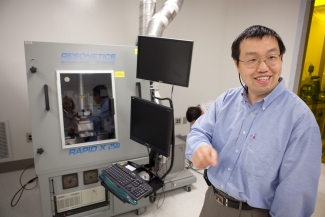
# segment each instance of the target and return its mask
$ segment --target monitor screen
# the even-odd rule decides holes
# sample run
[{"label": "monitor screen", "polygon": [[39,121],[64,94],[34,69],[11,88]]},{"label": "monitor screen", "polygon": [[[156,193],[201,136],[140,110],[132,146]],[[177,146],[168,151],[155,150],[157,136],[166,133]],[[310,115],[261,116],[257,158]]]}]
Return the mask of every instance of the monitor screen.
[{"label": "monitor screen", "polygon": [[164,156],[169,157],[169,152],[172,141],[173,119],[173,109],[144,99],[132,96],[131,99],[131,110],[130,133],[130,139],[135,141],[150,148],[159,154]]},{"label": "monitor screen", "polygon": [[181,86],[188,87],[189,83],[192,55],[193,45],[193,41],[182,40],[165,38],[158,37],[142,36],[138,36],[138,48],[137,69],[136,78],[143,79],[158,82]]}]

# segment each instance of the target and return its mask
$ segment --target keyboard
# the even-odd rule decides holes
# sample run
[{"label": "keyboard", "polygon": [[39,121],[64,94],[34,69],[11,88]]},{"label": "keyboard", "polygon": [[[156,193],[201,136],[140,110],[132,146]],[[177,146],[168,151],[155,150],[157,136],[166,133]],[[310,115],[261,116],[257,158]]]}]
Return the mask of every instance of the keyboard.
[{"label": "keyboard", "polygon": [[149,194],[153,191],[153,188],[137,174],[122,166],[118,164],[113,164],[113,165],[102,170],[102,174],[116,185],[126,193],[133,199],[136,200],[136,201]]}]

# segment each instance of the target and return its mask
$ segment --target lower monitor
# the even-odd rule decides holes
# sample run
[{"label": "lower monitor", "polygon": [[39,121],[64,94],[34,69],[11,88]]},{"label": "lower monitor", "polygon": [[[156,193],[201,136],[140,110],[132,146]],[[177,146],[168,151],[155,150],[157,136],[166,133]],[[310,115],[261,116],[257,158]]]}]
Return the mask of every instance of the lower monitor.
[{"label": "lower monitor", "polygon": [[167,157],[169,157],[170,149],[172,141],[173,121],[174,116],[173,113],[173,109],[138,97],[132,96],[131,99],[131,110],[130,133],[130,139],[148,147],[160,155]]}]

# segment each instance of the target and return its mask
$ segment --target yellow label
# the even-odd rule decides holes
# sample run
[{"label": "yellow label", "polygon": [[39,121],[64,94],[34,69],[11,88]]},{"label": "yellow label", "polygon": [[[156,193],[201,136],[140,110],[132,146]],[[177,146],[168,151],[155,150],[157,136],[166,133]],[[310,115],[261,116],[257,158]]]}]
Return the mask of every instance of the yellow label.
[{"label": "yellow label", "polygon": [[115,71],[115,77],[125,77],[125,75],[124,71]]},{"label": "yellow label", "polygon": [[137,56],[138,52],[138,49],[136,47],[135,49],[135,53]]},{"label": "yellow label", "polygon": [[79,98],[82,99],[86,97],[84,95],[80,95]]}]

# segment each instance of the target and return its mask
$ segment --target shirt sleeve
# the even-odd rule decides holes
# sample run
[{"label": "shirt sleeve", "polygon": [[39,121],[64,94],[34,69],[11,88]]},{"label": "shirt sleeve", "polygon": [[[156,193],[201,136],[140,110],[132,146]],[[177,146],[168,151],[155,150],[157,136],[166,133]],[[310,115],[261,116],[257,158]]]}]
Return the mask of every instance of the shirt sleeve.
[{"label": "shirt sleeve", "polygon": [[203,145],[208,145],[212,146],[211,143],[214,127],[215,126],[218,109],[218,103],[217,101],[213,103],[212,104],[207,112],[203,115],[199,117],[193,125],[190,132],[187,136],[187,140],[186,151],[185,153],[187,158],[191,161],[192,161],[192,156],[196,150],[197,149]]},{"label": "shirt sleeve", "polygon": [[318,183],[320,175],[321,159],[321,139],[318,125],[307,128],[301,128],[292,132],[290,139],[289,144],[283,157],[282,163],[279,169],[279,183],[272,183],[275,185],[279,184],[276,189],[273,202],[270,211],[270,215],[277,217],[287,216],[304,217],[311,216],[314,211],[316,200],[318,187]]},{"label": "shirt sleeve", "polygon": [[109,104],[108,99],[105,99],[104,103],[102,104],[100,114],[96,116],[90,116],[89,119],[95,123],[98,123],[107,118],[109,118]]}]

